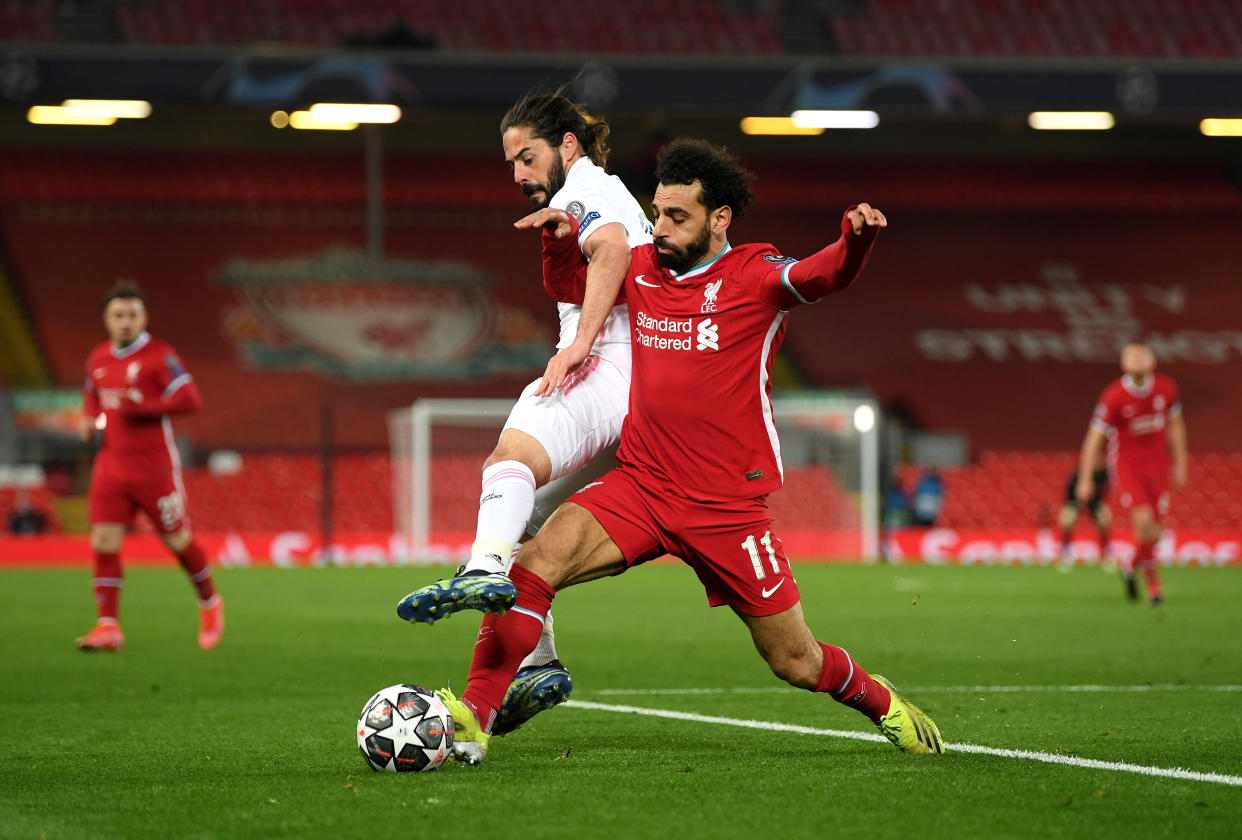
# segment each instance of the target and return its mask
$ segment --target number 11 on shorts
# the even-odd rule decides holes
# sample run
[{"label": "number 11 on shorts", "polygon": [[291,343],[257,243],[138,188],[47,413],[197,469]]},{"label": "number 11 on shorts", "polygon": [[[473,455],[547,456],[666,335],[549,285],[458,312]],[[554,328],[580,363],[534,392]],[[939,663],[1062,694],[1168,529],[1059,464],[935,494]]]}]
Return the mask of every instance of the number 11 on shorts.
[{"label": "number 11 on shorts", "polygon": [[764,535],[757,541],[754,535],[750,535],[741,543],[741,547],[748,552],[758,581],[766,578],[767,574],[762,562],[757,546],[761,543],[767,552],[768,560],[771,565],[773,574],[780,574],[779,566],[773,549],[770,531],[765,531]]}]

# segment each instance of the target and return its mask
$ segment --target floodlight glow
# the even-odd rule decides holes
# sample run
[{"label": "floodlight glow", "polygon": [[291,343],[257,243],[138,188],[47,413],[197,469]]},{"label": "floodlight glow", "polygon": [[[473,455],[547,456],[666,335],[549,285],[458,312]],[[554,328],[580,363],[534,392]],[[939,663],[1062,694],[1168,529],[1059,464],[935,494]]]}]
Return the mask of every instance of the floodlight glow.
[{"label": "floodlight glow", "polygon": [[877,112],[869,110],[795,110],[791,116],[793,123],[799,127],[827,129],[871,129],[878,125],[879,117]]},{"label": "floodlight glow", "polygon": [[94,115],[61,106],[32,106],[27,113],[27,118],[30,123],[44,125],[79,125],[102,126],[114,125],[118,117]]},{"label": "floodlight glow", "polygon": [[1028,114],[1028,125],[1035,130],[1107,130],[1114,127],[1115,119],[1111,113],[1104,111],[1069,111],[1065,112],[1047,111],[1038,111]]},{"label": "floodlight glow", "polygon": [[290,122],[290,116],[285,110],[277,110],[272,113],[270,117],[270,122],[272,126],[278,129],[282,129],[289,126]]},{"label": "floodlight glow", "polygon": [[871,431],[875,427],[876,417],[874,409],[869,404],[863,404],[856,407],[853,418],[854,428],[860,433],[864,434]]},{"label": "floodlight glow", "polygon": [[83,99],[65,99],[61,106],[87,115],[128,119],[140,119],[149,117],[152,111],[151,103],[144,100],[105,100]]},{"label": "floodlight glow", "polygon": [[823,133],[823,128],[808,128],[795,125],[792,119],[788,117],[754,116],[741,119],[740,130],[747,135],[818,135]]},{"label": "floodlight glow", "polygon": [[1211,137],[1242,137],[1242,118],[1208,118],[1201,121],[1199,127],[1202,134]]},{"label": "floodlight glow", "polygon": [[308,130],[330,130],[345,131],[357,129],[358,123],[345,121],[336,122],[317,119],[310,111],[295,111],[288,115],[288,124],[295,129]]},{"label": "floodlight glow", "polygon": [[310,112],[314,119],[319,122],[354,123],[381,123],[388,124],[397,122],[401,117],[401,111],[398,106],[387,104],[318,103],[311,106]]}]

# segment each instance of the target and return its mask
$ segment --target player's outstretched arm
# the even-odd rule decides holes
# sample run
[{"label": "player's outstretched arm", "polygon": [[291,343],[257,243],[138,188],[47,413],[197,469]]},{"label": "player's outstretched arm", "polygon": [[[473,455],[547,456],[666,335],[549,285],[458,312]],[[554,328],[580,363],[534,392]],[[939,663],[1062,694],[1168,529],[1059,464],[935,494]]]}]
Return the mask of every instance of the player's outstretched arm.
[{"label": "player's outstretched arm", "polygon": [[1091,424],[1088,429],[1080,451],[1078,474],[1078,480],[1075,492],[1075,496],[1079,503],[1084,506],[1088,504],[1094,492],[1093,473],[1102,453],[1106,438],[1105,433]]},{"label": "player's outstretched arm", "polygon": [[1168,428],[1168,443],[1173,460],[1171,480],[1174,489],[1181,489],[1186,485],[1188,478],[1188,447],[1186,427],[1183,413],[1179,411],[1170,416]]},{"label": "player's outstretched arm", "polygon": [[862,271],[880,230],[887,227],[887,221],[882,212],[864,202],[848,209],[841,220],[841,237],[832,244],[818,252],[793,264],[789,269],[787,278],[801,299],[808,302],[817,300],[828,294],[848,287]]}]

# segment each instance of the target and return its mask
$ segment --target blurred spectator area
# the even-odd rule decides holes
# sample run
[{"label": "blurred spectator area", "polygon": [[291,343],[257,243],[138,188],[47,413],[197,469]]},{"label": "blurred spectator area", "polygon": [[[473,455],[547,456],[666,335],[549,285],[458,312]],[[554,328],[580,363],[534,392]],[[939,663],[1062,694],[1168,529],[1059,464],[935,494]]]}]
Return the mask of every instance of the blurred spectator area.
[{"label": "blurred spectator area", "polygon": [[[0,466],[0,533],[10,532],[35,533],[41,530],[54,531],[60,528],[60,519],[54,503],[53,489],[55,482],[50,485],[42,467],[27,465],[23,466]],[[22,517],[20,522],[14,516]],[[35,529],[36,524],[43,526]]]},{"label": "blurred spectator area", "polygon": [[[1242,392],[1218,385],[1242,351],[1224,343],[1239,303],[1233,275],[1242,198],[1222,165],[1196,162],[997,160],[926,163],[890,159],[882,167],[844,160],[759,158],[746,161],[761,174],[755,204],[738,227],[742,237],[771,241],[795,256],[816,251],[842,209],[863,196],[885,209],[895,224],[860,282],[829,305],[802,309],[783,349],[811,387],[869,387],[883,401],[906,400],[922,428],[966,431],[973,451],[1053,448],[1081,432],[1082,414],[1115,373],[1115,362],[1081,364],[1045,357],[1028,359],[1014,336],[1064,341],[1078,317],[1135,318],[1182,341],[1211,339],[1217,359],[1183,355],[1164,368],[1180,382],[1200,451],[1231,449]],[[103,335],[98,319],[97,295],[116,277],[134,277],[150,298],[153,334],[171,338],[204,394],[205,410],[177,421],[177,430],[205,448],[314,450],[322,404],[337,406],[337,445],[359,452],[387,447],[386,411],[419,397],[514,397],[536,371],[506,370],[469,380],[352,381],[290,364],[261,366],[245,350],[256,335],[266,349],[288,339],[271,324],[255,322],[250,288],[224,285],[219,271],[234,260],[266,266],[288,258],[313,259],[339,244],[360,246],[365,236],[363,156],[344,154],[0,149],[0,228],[7,264],[57,384],[79,387],[84,358]],[[492,155],[439,156],[432,168],[415,156],[393,155],[385,162],[388,246],[393,258],[461,262],[487,276],[487,303],[511,325],[550,342],[555,322],[537,278],[537,249],[511,227],[524,203]],[[931,361],[920,354],[914,337],[933,328],[960,338],[969,329],[1010,342],[999,361],[972,344],[965,359]],[[1061,312],[1047,266],[1069,273],[1091,310]],[[1177,312],[1157,304],[1137,283],[1179,286]],[[1167,248],[1168,218],[1191,213],[1177,249]],[[1039,305],[1001,306],[1004,289],[1018,287]],[[1131,289],[1124,308],[1115,312],[1104,288]],[[1042,411],[1011,413],[1004,407],[1019,397]],[[970,229],[957,224],[954,211],[974,211]],[[1081,224],[1066,228],[1065,209],[1073,208]]]},{"label": "blurred spectator area", "polygon": [[266,43],[323,46],[350,44],[364,46],[430,48],[458,51],[571,51],[617,53],[670,53],[771,54],[785,51],[772,16],[760,10],[781,5],[773,2],[715,2],[711,0],[628,0],[624,3],[580,0],[559,11],[500,0],[175,0],[74,0],[0,0],[0,28],[11,39],[39,41],[66,40],[74,15],[97,15],[99,7],[112,7],[111,32],[124,43],[227,45]]},{"label": "blurred spectator area", "polygon": [[118,40],[124,43],[230,45],[269,43],[322,46],[349,44],[468,51],[753,54],[834,50],[853,55],[1140,57],[1228,58],[1242,56],[1242,8],[1232,0],[862,0],[858,2],[816,2],[805,0],[580,0],[554,15],[505,0],[101,0],[0,0],[0,33],[10,40]]},{"label": "blurred spectator area", "polygon": [[1242,6],[1234,0],[982,0],[866,0],[852,13],[827,12],[825,17],[841,53],[862,55],[1011,56],[1218,58],[1242,57]]},{"label": "blurred spectator area", "polygon": [[[202,466],[186,470],[185,481],[194,528],[204,531],[269,531],[317,529],[323,497],[321,462],[312,454],[244,454],[241,469],[233,474],[214,474]],[[975,464],[941,470],[945,488],[943,512],[937,525],[955,528],[1023,528],[1053,523],[1064,498],[1065,485],[1075,466],[1075,455],[1065,452],[987,451]],[[1185,530],[1227,530],[1242,527],[1242,454],[1192,454],[1189,487],[1172,495],[1168,525]],[[393,527],[391,458],[387,453],[337,455],[333,461],[333,528],[337,531],[390,531]],[[788,469],[786,490],[771,497],[777,528],[789,530],[812,529],[823,524],[826,509],[836,513],[842,527],[858,527],[857,506],[828,471],[807,465]],[[477,513],[480,457],[447,454],[433,459],[431,479],[435,489],[432,516],[439,526],[471,530]],[[899,481],[911,490],[921,470],[910,464],[899,471]],[[1114,491],[1108,501],[1119,514]],[[1129,530],[1121,516],[1115,529]],[[0,507],[9,498],[0,490]]]},{"label": "blurred spectator area", "polygon": [[[207,532],[317,530],[324,497],[322,463],[316,454],[244,454],[237,472],[217,473],[199,465],[185,470],[184,479],[194,529]],[[975,464],[941,470],[945,488],[943,512],[937,525],[954,528],[1025,528],[1054,523],[1076,456],[1067,452],[987,451]],[[1242,526],[1242,454],[1191,454],[1188,488],[1172,495],[1168,524],[1173,528],[1198,531],[1229,530]],[[332,462],[333,487],[332,524],[336,532],[387,532],[393,529],[392,463],[388,452],[336,455]],[[843,527],[858,527],[856,504],[827,470],[809,465],[787,470],[787,490],[772,496],[772,511],[778,528],[792,531],[822,526],[827,509]],[[435,490],[432,516],[439,525],[472,529],[477,510],[480,457],[451,455],[434,458],[431,477]],[[48,514],[52,530],[60,530],[51,492],[45,487],[22,488],[32,506]],[[0,486],[0,517],[6,524],[14,506],[18,487]],[[899,470],[898,479],[908,492],[920,476],[920,468],[909,464]],[[136,522],[139,531],[151,528],[141,515]],[[1115,527],[1123,532],[1129,529],[1122,516]],[[1109,503],[1119,513],[1114,492],[1110,492]]]},{"label": "blurred spectator area", "polygon": [[[1076,454],[1058,452],[986,451],[975,464],[941,470],[945,486],[944,508],[938,526],[963,529],[1051,526],[1065,498],[1066,483],[1076,466]],[[1242,454],[1192,454],[1189,463],[1189,483],[1183,491],[1171,493],[1168,525],[1174,529],[1203,530],[1229,530],[1242,526]],[[898,472],[899,481],[905,490],[913,489],[921,470],[915,465],[904,465]],[[1118,503],[1114,486],[1107,499],[1115,514],[1115,530],[1128,531],[1129,527]]]},{"label": "blurred spectator area", "polygon": [[[184,478],[193,526],[200,531],[270,531],[318,529],[324,496],[322,463],[316,454],[246,454],[241,457],[241,469],[231,474],[219,474],[200,466],[185,471]],[[385,532],[393,530],[392,462],[388,453],[338,455],[333,458],[333,531]],[[858,527],[858,509],[829,471],[815,467],[791,468],[786,480],[800,492],[777,494],[771,508],[784,528],[813,528],[823,524],[825,509],[836,511],[842,527]],[[472,532],[477,516],[482,455],[438,455],[432,460],[431,479],[434,489],[431,514],[437,527]]]},{"label": "blurred spectator area", "polygon": [[[1192,208],[1202,211],[1242,209],[1242,199],[1227,170],[1218,163],[1171,162],[1155,170],[1145,161],[926,161],[889,159],[880,167],[847,160],[748,158],[747,164],[762,175],[757,197],[765,204],[795,208],[836,207],[863,191],[884,196],[886,205],[910,209],[973,209],[1046,210],[1072,206],[1078,209],[1170,210]],[[0,201],[127,204],[361,206],[367,195],[362,155],[245,152],[81,150],[69,155],[60,150],[0,149]],[[497,175],[498,159],[491,156],[439,154],[432,169],[419,157],[392,155],[385,163],[385,202],[390,206],[447,206],[520,212],[509,178]],[[809,179],[825,184],[822,190],[806,190]],[[629,185],[637,193],[650,188],[650,183]]]}]

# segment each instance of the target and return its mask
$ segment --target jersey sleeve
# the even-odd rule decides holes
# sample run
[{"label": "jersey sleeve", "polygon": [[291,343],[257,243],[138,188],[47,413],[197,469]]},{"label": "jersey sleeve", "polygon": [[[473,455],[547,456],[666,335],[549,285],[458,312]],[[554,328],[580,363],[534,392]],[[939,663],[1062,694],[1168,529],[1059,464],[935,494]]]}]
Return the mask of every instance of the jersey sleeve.
[{"label": "jersey sleeve", "polygon": [[167,400],[193,380],[185,368],[175,351],[168,347],[163,356],[163,362],[159,369],[158,383],[162,388],[160,399]]},{"label": "jersey sleeve", "polygon": [[1095,430],[1106,435],[1116,428],[1118,420],[1118,408],[1117,401],[1113,397],[1111,389],[1105,391],[1101,396],[1095,407],[1090,425]]},{"label": "jersey sleeve", "polygon": [[779,271],[778,282],[764,282],[765,298],[785,311],[799,304],[815,303],[827,295],[847,288],[861,274],[880,230],[874,227],[864,228],[863,233],[855,234],[847,215],[855,206],[848,208],[841,221],[841,236],[829,246],[803,259],[795,259],[776,254],[763,255],[763,259]]},{"label": "jersey sleeve", "polygon": [[603,191],[588,188],[574,191],[570,196],[557,195],[557,201],[552,206],[564,205],[557,208],[569,213],[577,222],[577,238],[579,249],[583,248],[587,240],[596,230],[614,222],[626,227],[625,220],[620,208],[616,207]]},{"label": "jersey sleeve", "polygon": [[1179,388],[1174,380],[1168,378],[1169,404],[1168,415],[1170,418],[1181,415],[1182,411]]}]

